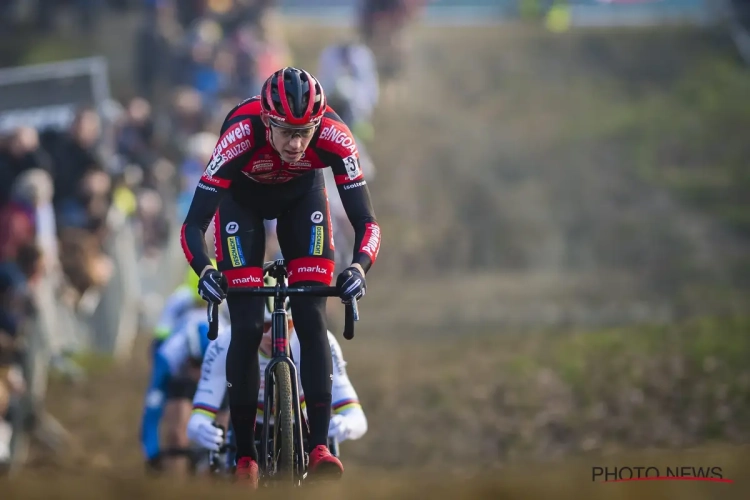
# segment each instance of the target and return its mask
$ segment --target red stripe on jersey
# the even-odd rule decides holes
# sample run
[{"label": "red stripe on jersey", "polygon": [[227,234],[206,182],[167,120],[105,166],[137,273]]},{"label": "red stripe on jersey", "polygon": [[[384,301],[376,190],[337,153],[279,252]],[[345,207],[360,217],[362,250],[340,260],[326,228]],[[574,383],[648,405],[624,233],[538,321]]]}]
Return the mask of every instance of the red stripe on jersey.
[{"label": "red stripe on jersey", "polygon": [[326,188],[324,186],[324,192],[326,199],[326,213],[328,224],[329,241],[329,245],[331,250],[335,250],[334,238],[333,235],[332,222],[330,212],[330,205]]},{"label": "red stripe on jersey", "polygon": [[231,180],[214,177],[209,176],[204,173],[202,177],[201,176],[201,181],[214,186],[222,188],[229,188],[231,184]]},{"label": "red stripe on jersey", "polygon": [[214,227],[214,244],[216,260],[217,264],[223,260],[223,250],[221,242],[221,232],[220,213],[217,209],[213,219]]},{"label": "red stripe on jersey", "polygon": [[326,285],[330,285],[333,275],[335,265],[333,260],[327,259],[320,257],[304,257],[290,260],[288,267],[289,277],[289,284],[305,281],[312,281],[321,283]]},{"label": "red stripe on jersey", "polygon": [[335,183],[338,185],[346,184],[354,182],[361,182],[364,178],[364,176],[361,172],[358,176],[353,179],[346,175],[334,175]]},{"label": "red stripe on jersey", "polygon": [[366,223],[366,229],[364,237],[362,241],[362,245],[359,250],[361,252],[367,254],[370,258],[372,263],[374,263],[378,255],[381,241],[381,232],[378,223]]},{"label": "red stripe on jersey", "polygon": [[188,246],[186,239],[185,234],[186,225],[184,223],[181,228],[180,236],[180,240],[183,251],[187,259],[189,264],[192,263],[194,257]]}]

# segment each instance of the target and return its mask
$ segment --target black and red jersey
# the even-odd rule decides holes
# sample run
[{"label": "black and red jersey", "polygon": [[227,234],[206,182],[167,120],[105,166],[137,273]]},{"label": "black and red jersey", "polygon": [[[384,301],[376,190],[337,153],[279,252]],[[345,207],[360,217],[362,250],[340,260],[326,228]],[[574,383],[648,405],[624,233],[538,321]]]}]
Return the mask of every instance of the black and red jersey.
[{"label": "black and red jersey", "polygon": [[[309,178],[321,169],[331,167],[343,206],[355,231],[355,250],[353,260],[367,270],[377,258],[380,245],[380,230],[374,215],[367,186],[360,166],[357,146],[350,131],[334,111],[329,107],[303,156],[298,162],[285,163],[270,143],[270,132],[261,121],[261,104],[258,96],[239,103],[225,118],[212,158],[199,182],[181,233],[183,249],[193,269],[199,274],[210,262],[205,249],[204,234],[223,197],[228,194],[239,205],[261,210],[264,218],[276,218],[275,210],[284,210],[284,203],[293,203],[296,194],[310,188]],[[273,208],[265,210],[259,204]],[[279,205],[278,200],[287,200]]]}]

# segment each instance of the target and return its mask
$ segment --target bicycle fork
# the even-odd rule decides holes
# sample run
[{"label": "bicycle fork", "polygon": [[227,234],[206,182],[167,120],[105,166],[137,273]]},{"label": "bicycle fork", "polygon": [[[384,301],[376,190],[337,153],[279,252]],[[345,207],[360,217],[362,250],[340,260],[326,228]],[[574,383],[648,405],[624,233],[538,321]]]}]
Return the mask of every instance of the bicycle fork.
[{"label": "bicycle fork", "polygon": [[272,333],[273,337],[272,358],[265,370],[264,405],[264,418],[260,453],[262,470],[267,474],[271,471],[272,463],[269,463],[268,445],[270,437],[270,431],[269,418],[272,414],[274,387],[275,380],[273,376],[274,368],[280,363],[285,363],[289,366],[292,392],[292,407],[294,418],[294,440],[296,464],[296,473],[298,477],[302,478],[306,469],[305,456],[303,445],[302,422],[297,369],[290,355],[288,336],[288,325],[286,311],[276,307],[272,315]]}]

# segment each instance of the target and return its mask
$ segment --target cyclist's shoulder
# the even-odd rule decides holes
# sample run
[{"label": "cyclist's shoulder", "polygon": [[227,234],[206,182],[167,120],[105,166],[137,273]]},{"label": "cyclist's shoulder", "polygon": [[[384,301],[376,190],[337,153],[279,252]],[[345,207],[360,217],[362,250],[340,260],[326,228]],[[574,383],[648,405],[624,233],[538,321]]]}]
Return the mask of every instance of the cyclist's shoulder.
[{"label": "cyclist's shoulder", "polygon": [[220,134],[223,138],[232,128],[232,135],[238,134],[241,136],[250,136],[253,130],[252,134],[257,136],[264,128],[261,118],[261,105],[259,96],[255,96],[244,100],[231,109],[224,119],[221,129]]},{"label": "cyclist's shoulder", "polygon": [[225,123],[238,117],[252,118],[257,116],[259,118],[262,110],[261,105],[260,96],[253,96],[240,102],[230,110],[225,119]]},{"label": "cyclist's shoulder", "polygon": [[320,131],[315,139],[314,148],[336,155],[342,159],[350,156],[358,154],[356,143],[352,133],[343,121],[329,105],[320,125]]},{"label": "cyclist's shoulder", "polygon": [[245,100],[233,108],[225,118],[221,128],[219,139],[213,153],[214,160],[209,165],[209,172],[216,172],[224,163],[235,158],[245,155],[266,143],[266,130],[261,118],[261,108],[258,96]]}]

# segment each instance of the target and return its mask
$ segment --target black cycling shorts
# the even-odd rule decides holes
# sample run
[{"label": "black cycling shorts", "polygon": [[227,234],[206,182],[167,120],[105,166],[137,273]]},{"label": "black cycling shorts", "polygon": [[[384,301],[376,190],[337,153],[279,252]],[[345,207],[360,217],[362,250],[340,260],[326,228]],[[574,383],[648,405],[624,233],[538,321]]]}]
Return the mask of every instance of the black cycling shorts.
[{"label": "black cycling shorts", "polygon": [[192,401],[197,389],[197,382],[187,377],[174,377],[169,381],[167,389],[166,398],[168,400],[175,400],[186,399]]},{"label": "black cycling shorts", "polygon": [[231,196],[224,197],[214,218],[215,230],[215,248],[217,267],[227,278],[229,287],[246,286],[263,286],[262,266],[265,252],[265,231],[264,220],[277,219],[276,230],[280,249],[287,265],[290,284],[303,281],[310,281],[330,285],[332,280],[334,268],[334,245],[328,199],[321,173],[315,172],[310,178],[309,190],[287,190],[266,186],[263,193],[241,205]]}]

